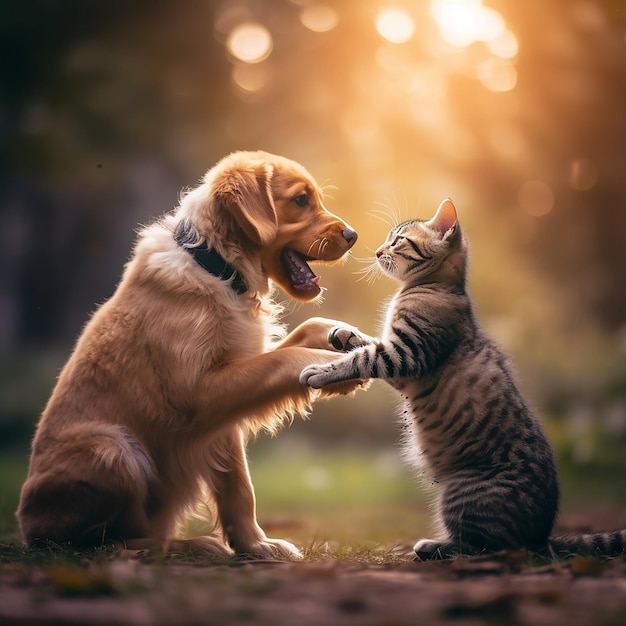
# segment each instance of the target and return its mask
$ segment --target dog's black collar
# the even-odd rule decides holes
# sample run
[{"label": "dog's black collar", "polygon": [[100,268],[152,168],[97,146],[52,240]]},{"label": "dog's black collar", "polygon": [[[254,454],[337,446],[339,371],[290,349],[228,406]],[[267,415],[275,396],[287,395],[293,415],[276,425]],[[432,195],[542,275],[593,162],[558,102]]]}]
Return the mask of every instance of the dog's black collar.
[{"label": "dog's black collar", "polygon": [[206,242],[191,248],[186,242],[187,234],[183,229],[177,229],[174,234],[175,241],[184,249],[191,254],[198,264],[211,274],[225,281],[232,280],[231,286],[236,293],[240,295],[244,294],[248,289],[247,285],[242,275],[234,268],[213,248],[209,248]]}]

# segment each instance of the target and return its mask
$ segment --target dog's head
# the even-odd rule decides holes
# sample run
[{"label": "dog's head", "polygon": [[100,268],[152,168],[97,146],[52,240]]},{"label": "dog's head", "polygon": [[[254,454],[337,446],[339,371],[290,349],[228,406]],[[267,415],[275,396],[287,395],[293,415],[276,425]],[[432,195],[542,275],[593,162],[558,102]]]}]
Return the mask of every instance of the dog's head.
[{"label": "dog's head", "polygon": [[356,241],[357,233],[323,206],[321,189],[302,165],[289,159],[264,152],[252,152],[236,152],[224,158],[206,174],[204,181],[207,191],[205,206],[196,207],[195,225],[201,236],[209,238],[206,229],[215,228],[217,216],[230,216],[230,221],[239,232],[239,238],[242,244],[254,247],[260,258],[264,273],[290,295],[298,300],[312,300],[320,294],[319,279],[308,266],[309,261],[335,261],[344,255]]}]

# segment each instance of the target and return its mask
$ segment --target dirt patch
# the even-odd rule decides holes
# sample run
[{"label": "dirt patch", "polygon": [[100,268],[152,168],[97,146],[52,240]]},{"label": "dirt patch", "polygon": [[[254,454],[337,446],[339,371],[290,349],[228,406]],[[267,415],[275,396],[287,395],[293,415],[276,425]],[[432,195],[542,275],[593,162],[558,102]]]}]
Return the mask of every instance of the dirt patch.
[{"label": "dirt patch", "polygon": [[524,553],[503,553],[495,556],[427,563],[406,560],[379,565],[357,563],[331,558],[300,562],[252,562],[221,564],[185,564],[116,558],[103,563],[89,562],[65,565],[35,565],[17,562],[0,565],[0,624],[126,624],[133,625],[172,624],[261,625],[294,624],[307,626],[437,624],[516,624],[586,626],[593,624],[626,624],[626,559],[601,560],[589,557],[578,557],[566,562],[536,563]]}]

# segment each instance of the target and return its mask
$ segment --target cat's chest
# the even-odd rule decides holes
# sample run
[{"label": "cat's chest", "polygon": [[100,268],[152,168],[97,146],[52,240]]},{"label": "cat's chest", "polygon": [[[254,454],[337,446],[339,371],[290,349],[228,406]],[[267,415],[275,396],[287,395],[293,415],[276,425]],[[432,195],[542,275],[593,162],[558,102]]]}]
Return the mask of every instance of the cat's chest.
[{"label": "cat's chest", "polygon": [[398,387],[415,412],[428,415],[435,415],[445,418],[453,418],[463,414],[473,418],[483,412],[484,404],[491,395],[499,396],[503,388],[498,386],[501,376],[483,367],[473,359],[467,357],[458,345],[441,362],[431,375],[406,380]]},{"label": "cat's chest", "polygon": [[384,310],[384,315],[382,321],[382,329],[381,338],[383,342],[387,343],[394,335],[394,328],[397,322],[402,316],[399,309],[399,291],[390,299]]}]

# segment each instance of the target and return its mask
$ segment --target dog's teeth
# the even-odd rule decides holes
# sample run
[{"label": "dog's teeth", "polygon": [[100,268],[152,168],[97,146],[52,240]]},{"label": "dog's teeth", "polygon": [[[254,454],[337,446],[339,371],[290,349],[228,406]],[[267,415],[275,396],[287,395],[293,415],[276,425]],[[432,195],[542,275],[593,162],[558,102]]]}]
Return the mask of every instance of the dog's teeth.
[{"label": "dog's teeth", "polygon": [[286,264],[286,269],[293,287],[303,290],[309,290],[319,286],[320,278],[315,275],[310,268],[307,263],[304,256],[289,248],[285,248],[283,253]]}]

